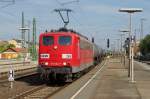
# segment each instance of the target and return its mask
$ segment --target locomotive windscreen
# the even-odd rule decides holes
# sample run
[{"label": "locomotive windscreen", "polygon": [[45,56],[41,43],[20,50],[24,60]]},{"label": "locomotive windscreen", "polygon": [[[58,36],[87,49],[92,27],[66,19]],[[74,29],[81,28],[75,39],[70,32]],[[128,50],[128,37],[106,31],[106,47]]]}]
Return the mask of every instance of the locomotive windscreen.
[{"label": "locomotive windscreen", "polygon": [[52,36],[44,36],[43,39],[43,45],[47,46],[50,45],[54,44],[54,37]]},{"label": "locomotive windscreen", "polygon": [[60,36],[59,39],[59,44],[62,45],[70,45],[71,43],[71,37],[69,36]]}]

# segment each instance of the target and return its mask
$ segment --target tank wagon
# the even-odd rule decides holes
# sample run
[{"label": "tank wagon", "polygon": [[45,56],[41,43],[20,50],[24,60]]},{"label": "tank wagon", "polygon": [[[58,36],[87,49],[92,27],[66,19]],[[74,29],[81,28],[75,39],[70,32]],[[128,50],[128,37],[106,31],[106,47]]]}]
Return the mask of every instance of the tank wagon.
[{"label": "tank wagon", "polygon": [[60,81],[64,81],[68,82],[72,81],[73,76],[74,77],[77,77],[83,72],[87,69],[96,64],[101,60],[102,56],[102,50],[99,48],[86,37],[74,31],[65,29],[64,28],[56,31],[41,33],[39,39],[39,71],[41,74],[41,78],[44,79],[51,81],[59,79]]}]

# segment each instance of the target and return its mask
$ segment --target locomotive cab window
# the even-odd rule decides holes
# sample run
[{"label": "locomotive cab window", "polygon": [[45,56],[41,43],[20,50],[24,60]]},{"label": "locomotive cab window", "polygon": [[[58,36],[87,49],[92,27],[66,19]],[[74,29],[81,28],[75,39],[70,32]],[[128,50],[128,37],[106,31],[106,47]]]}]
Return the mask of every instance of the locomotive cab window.
[{"label": "locomotive cab window", "polygon": [[43,39],[43,45],[47,46],[50,45],[54,44],[54,37],[52,36],[44,36]]},{"label": "locomotive cab window", "polygon": [[60,36],[59,39],[59,44],[62,45],[70,45],[71,44],[71,40],[72,40],[70,36]]}]

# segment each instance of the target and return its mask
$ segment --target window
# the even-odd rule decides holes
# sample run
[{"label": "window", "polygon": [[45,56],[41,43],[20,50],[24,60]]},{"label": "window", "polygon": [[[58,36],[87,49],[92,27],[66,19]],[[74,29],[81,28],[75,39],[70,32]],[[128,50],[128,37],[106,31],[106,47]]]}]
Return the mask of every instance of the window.
[{"label": "window", "polygon": [[50,45],[54,44],[54,37],[50,36],[44,36],[43,39],[43,45],[47,46]]},{"label": "window", "polygon": [[71,43],[71,37],[69,36],[60,36],[59,39],[59,44],[62,45],[70,45]]}]

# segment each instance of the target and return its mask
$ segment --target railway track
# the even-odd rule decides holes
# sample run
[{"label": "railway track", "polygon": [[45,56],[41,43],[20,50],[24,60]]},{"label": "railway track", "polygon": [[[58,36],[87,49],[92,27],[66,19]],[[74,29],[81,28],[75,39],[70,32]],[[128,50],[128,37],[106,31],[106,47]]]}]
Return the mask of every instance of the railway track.
[{"label": "railway track", "polygon": [[[12,89],[7,86],[11,85],[7,82],[7,84],[5,83],[1,84],[0,82],[0,89],[3,89],[1,90],[0,91],[0,95],[2,99],[45,99],[49,98],[58,92],[62,90],[67,87],[67,86],[71,84],[72,83],[52,83],[54,84],[43,82],[40,80],[39,79],[39,75],[34,75],[36,74],[30,75],[28,72],[28,76],[21,77],[14,81],[14,87]],[[2,93],[5,92],[7,93]]]},{"label": "railway track", "polygon": [[[7,71],[9,68],[10,70],[10,67],[14,68],[14,69],[22,67],[26,67],[30,65],[37,65],[35,63],[27,62],[19,62],[17,63],[6,63],[0,64],[0,70],[1,68],[0,72],[3,72]],[[4,69],[5,69],[5,70],[4,70]],[[3,71],[2,71],[2,70],[3,70]]]},{"label": "railway track", "polygon": [[42,85],[27,91],[19,94],[20,95],[15,95],[17,96],[10,98],[13,99],[46,99],[54,94],[68,86],[70,84],[64,84],[66,83],[62,84],[57,84],[49,86],[50,85]]},{"label": "railway track", "polygon": [[150,61],[145,61],[137,59],[134,59],[137,61],[150,65]]},{"label": "railway track", "polygon": [[[0,89],[3,89],[1,90],[0,91],[0,96],[1,96],[0,98],[5,99],[34,99],[32,98],[37,99],[46,99],[52,95],[56,93],[64,88],[68,85],[70,84],[68,83],[49,83],[42,81],[39,79],[39,76],[36,72],[35,74],[33,73],[29,74],[28,72],[28,74],[17,78],[16,79],[13,83],[13,88],[10,88],[11,84],[10,86],[11,83],[7,80],[4,82],[0,82]],[[3,91],[4,89],[6,93],[3,93]]]},{"label": "railway track", "polygon": [[24,62],[18,62],[6,63],[0,63],[0,66],[11,65],[24,64],[30,64],[32,62],[26,61]]},{"label": "railway track", "polygon": [[[13,66],[12,67],[14,71],[14,75],[15,79],[20,79],[20,78],[32,75],[37,74],[37,68],[36,64],[31,64],[27,62],[28,63],[20,62],[22,63],[18,62],[20,63],[14,63]],[[11,65],[13,64],[8,64],[10,63],[3,65],[5,66],[0,66],[0,83],[7,82],[8,82],[9,71],[10,69],[10,65]]]},{"label": "railway track", "polygon": [[[28,90],[26,90],[14,95],[8,99],[47,99],[49,98],[58,92],[62,90],[67,87],[67,86],[71,84],[71,83],[62,82],[60,83],[61,82],[50,83],[44,82],[43,84],[36,86]],[[74,80],[73,82],[77,80],[79,79],[74,79]],[[34,77],[32,78],[36,78],[38,77]],[[31,82],[35,84],[35,83],[31,81]],[[40,82],[39,80],[38,82]]]},{"label": "railway track", "polygon": [[[25,77],[37,74],[37,68],[29,68],[31,69],[27,69],[15,71],[15,80],[20,79],[24,77]],[[5,73],[0,75],[1,76],[0,79],[0,83],[10,82],[8,80],[8,73]]]}]

